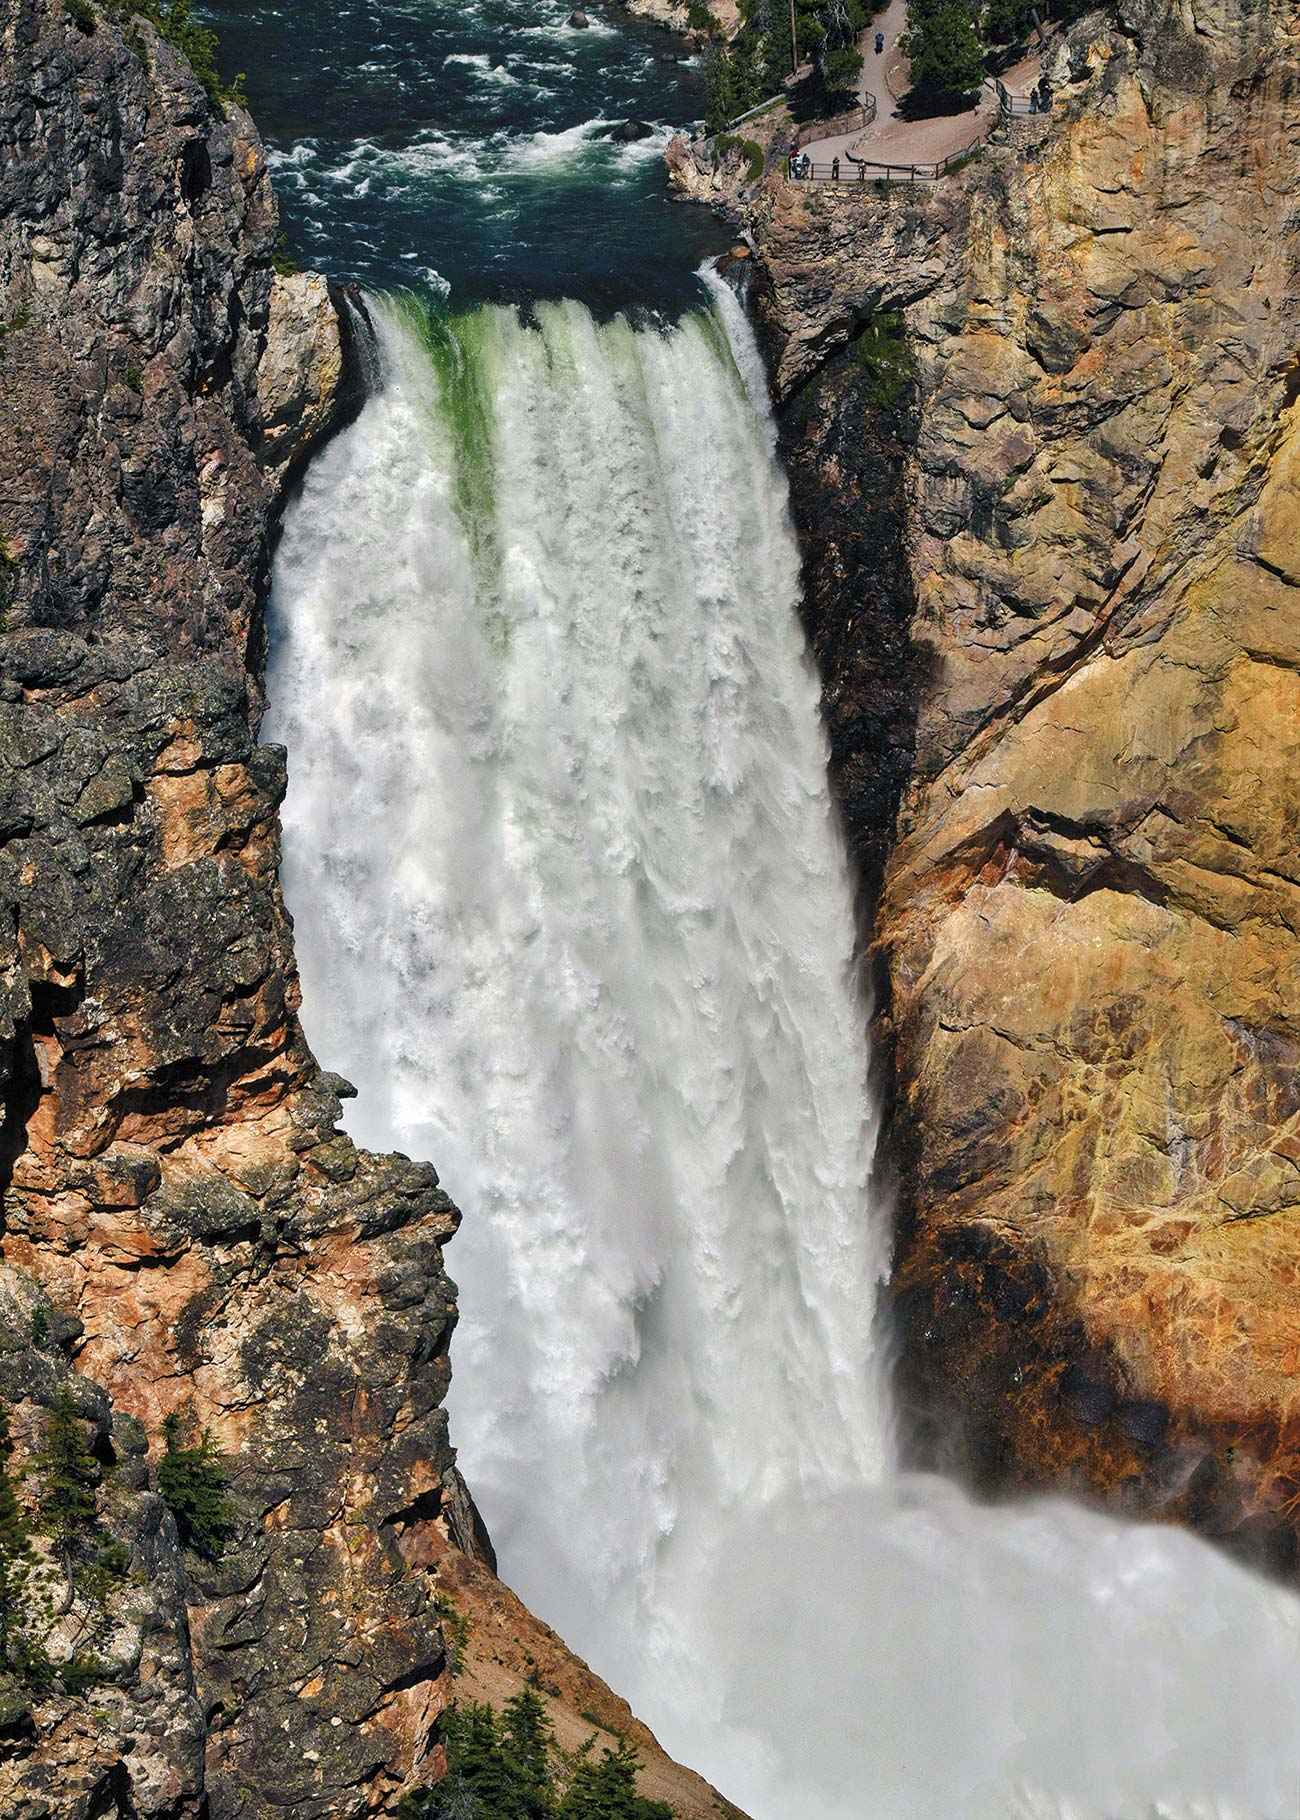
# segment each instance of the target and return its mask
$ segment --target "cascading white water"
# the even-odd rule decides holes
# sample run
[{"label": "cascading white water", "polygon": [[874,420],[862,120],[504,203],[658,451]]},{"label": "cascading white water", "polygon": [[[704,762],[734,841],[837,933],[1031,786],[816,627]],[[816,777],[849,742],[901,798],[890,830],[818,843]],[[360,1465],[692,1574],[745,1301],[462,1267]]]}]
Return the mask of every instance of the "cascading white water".
[{"label": "cascading white water", "polygon": [[1185,1534],[1121,1524],[1058,1502],[978,1509],[949,1485],[897,1475],[872,1319],[888,1224],[868,1193],[872,1129],[847,877],[826,790],[816,691],[796,625],[797,564],[755,351],[733,297],[719,287],[712,307],[667,330],[597,323],[577,304],[543,307],[534,326],[498,309],[435,328],[393,302],[375,307],[383,377],[356,424],[318,458],[288,519],[275,570],[272,732],[291,749],[285,885],[297,919],[307,1026],[319,1055],[360,1081],[354,1135],[435,1158],[467,1216],[453,1259],[462,1290],[453,1431],[512,1584],[616,1685],[674,1748],[763,1820],[1011,1820],[1012,1816],[1296,1820],[1300,1683],[1296,1606]]}]

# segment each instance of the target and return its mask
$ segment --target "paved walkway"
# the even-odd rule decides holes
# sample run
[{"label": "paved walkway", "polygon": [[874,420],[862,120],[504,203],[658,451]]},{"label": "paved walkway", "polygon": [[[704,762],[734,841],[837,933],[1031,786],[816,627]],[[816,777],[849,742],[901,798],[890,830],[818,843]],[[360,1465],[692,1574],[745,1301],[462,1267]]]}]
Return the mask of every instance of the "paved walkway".
[{"label": "paved walkway", "polygon": [[[986,138],[1000,106],[993,87],[982,86],[976,108],[963,113],[910,121],[899,118],[896,104],[910,87],[908,67],[898,42],[907,24],[907,0],[891,0],[885,12],[874,19],[859,42],[864,56],[860,95],[875,95],[878,114],[870,127],[808,142],[799,148],[818,167],[830,165],[838,156],[844,181],[857,180],[857,163],[930,166],[969,150]],[[1012,95],[1027,95],[1041,74],[1042,54],[1036,53],[1002,74],[1001,80]],[[877,31],[884,35],[885,49],[877,55],[873,45]]]}]

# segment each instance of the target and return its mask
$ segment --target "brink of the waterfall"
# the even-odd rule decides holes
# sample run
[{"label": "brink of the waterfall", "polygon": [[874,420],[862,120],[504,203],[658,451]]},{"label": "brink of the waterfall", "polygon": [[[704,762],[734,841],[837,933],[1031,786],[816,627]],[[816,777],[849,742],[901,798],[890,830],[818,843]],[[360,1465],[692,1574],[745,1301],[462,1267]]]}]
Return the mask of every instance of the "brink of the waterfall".
[{"label": "brink of the waterfall", "polygon": [[275,731],[297,756],[286,809],[287,868],[313,1040],[359,1079],[352,1129],[369,1140],[438,1155],[466,1213],[456,1265],[464,1310],[451,1403],[454,1439],[499,1548],[503,1574],[634,1702],[668,1745],[765,1820],[1147,1820],[1154,1800],[1171,1820],[1280,1815],[1300,1707],[1294,1606],[1185,1534],[1126,1525],[1062,1503],[985,1510],[944,1482],[898,1473],[877,1286],[887,1260],[888,1211],[870,1185],[874,1122],[848,868],[826,789],[826,743],[797,620],[798,565],[759,356],[738,297],[709,277],[699,310],[670,328],[598,321],[578,302],[451,316],[376,299],[380,379],[357,425],[316,463],[287,522],[276,571]]}]

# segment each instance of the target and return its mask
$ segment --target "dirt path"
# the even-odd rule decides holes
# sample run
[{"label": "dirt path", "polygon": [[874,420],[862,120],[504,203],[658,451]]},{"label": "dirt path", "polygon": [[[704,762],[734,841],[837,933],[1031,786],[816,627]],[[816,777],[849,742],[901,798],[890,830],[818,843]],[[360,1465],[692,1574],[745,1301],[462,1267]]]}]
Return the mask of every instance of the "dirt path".
[{"label": "dirt path", "polygon": [[[994,87],[985,84],[974,107],[963,113],[910,121],[900,118],[896,104],[909,88],[908,66],[898,43],[908,21],[906,0],[891,0],[888,8],[873,21],[860,42],[864,57],[860,95],[875,97],[877,114],[870,127],[809,142],[801,148],[823,177],[837,158],[842,181],[859,181],[859,164],[865,165],[868,179],[873,165],[932,166],[949,157],[958,156],[984,140],[999,109]],[[1043,57],[1036,53],[1004,73],[1002,80],[1012,95],[1025,95],[1038,79]],[[874,47],[877,31],[885,37],[883,52],[877,53]]]}]

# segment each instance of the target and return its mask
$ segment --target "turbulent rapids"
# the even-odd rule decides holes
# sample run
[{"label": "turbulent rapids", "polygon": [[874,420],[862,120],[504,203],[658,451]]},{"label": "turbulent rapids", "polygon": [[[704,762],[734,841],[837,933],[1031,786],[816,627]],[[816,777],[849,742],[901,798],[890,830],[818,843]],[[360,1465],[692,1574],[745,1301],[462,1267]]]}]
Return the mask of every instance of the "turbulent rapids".
[{"label": "turbulent rapids", "polygon": [[889,1215],[871,1189],[872,1116],[848,877],[824,781],[825,751],[796,616],[798,568],[755,352],[733,296],[717,285],[710,304],[669,329],[597,322],[576,302],[438,320],[393,301],[374,305],[380,371],[362,416],[313,466],[287,521],[274,579],[273,735],[290,747],[286,888],[297,919],[308,1028],[321,1059],[359,1080],[355,1136],[435,1158],[467,1217],[454,1254],[464,1316],[456,1341],[455,1437],[512,1585],[626,1694],[666,1743],[762,1820],[1209,1820],[1292,1820],[1300,1684],[1294,1604],[1183,1533],[1124,1525],[1057,1502],[977,1509],[949,1486],[897,1473],[876,1310]]}]

